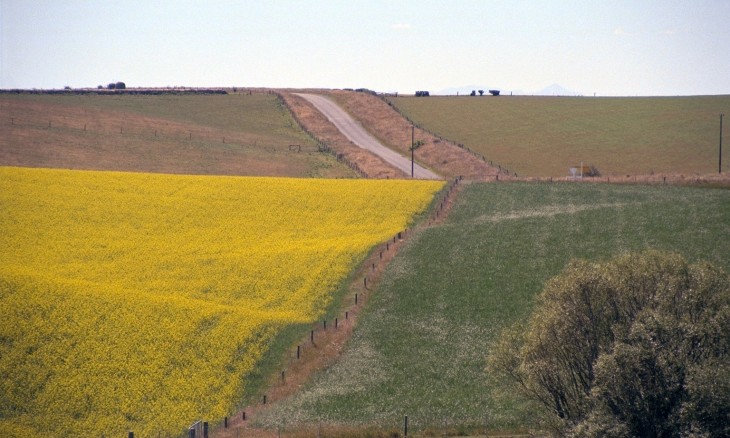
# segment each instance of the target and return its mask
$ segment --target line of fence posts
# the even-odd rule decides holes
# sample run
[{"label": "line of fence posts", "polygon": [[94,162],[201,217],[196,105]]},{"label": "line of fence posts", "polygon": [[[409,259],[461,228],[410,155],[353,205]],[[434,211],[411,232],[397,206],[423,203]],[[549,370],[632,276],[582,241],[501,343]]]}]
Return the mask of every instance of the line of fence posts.
[{"label": "line of fence posts", "polygon": [[[438,211],[444,209],[444,204],[448,199],[452,191],[455,187],[463,178],[461,175],[453,180],[444,194],[439,207],[436,211],[436,217],[438,217]],[[408,230],[398,231],[393,237],[393,244],[403,239]],[[296,348],[296,359],[299,360],[302,358],[303,347],[299,343]],[[316,328],[310,329],[310,344],[315,345],[315,336]],[[366,274],[363,278],[363,288],[368,291],[368,278]],[[355,291],[354,298],[354,305],[359,306],[359,294]],[[327,331],[327,319],[322,321],[322,330]],[[385,244],[385,252],[389,251],[391,243],[389,239]],[[281,379],[282,385],[285,381],[285,371],[281,370]],[[339,329],[339,318],[335,316],[335,329]],[[384,251],[380,250],[378,260],[382,261]],[[345,311],[345,320],[349,320],[349,311]],[[267,400],[266,395],[263,395],[262,403],[265,404]],[[376,267],[376,263],[372,263],[372,271],[374,272]],[[243,414],[245,421],[245,411]]]},{"label": "line of fence posts", "polygon": [[302,122],[298,117],[282,94],[278,92],[276,92],[279,101],[288,111],[292,118],[302,131],[304,131],[318,146],[318,151],[320,152],[327,153],[334,156],[336,160],[346,165],[364,178],[368,178],[368,174],[356,163],[349,160],[344,157],[344,154],[333,151],[328,145],[313,134]]},{"label": "line of fence posts", "polygon": [[[208,422],[202,421],[198,421],[189,427],[188,432],[188,438],[208,438]],[[448,198],[455,186],[460,182],[463,177],[459,176],[450,184],[441,201],[439,209],[443,209],[444,203]],[[393,238],[393,243],[402,240],[407,233],[408,229],[398,232]],[[298,344],[296,350],[296,357],[299,361],[302,357],[303,348],[301,344]],[[316,329],[310,329],[310,343],[315,345],[315,333]],[[404,436],[407,437],[408,425],[408,420],[406,415],[404,426]],[[280,375],[281,384],[285,384],[285,370],[281,370]],[[263,393],[261,401],[263,405],[267,405],[267,395]],[[228,429],[228,416],[223,418],[223,424],[224,428]],[[354,300],[355,306],[359,306],[358,295],[357,291],[354,295]],[[327,331],[327,319],[322,321],[322,330]],[[335,316],[335,329],[339,329],[339,318]],[[390,239],[385,244],[385,251],[390,251]],[[242,421],[246,421],[246,410],[241,412]],[[367,288],[367,276],[363,276],[363,283],[366,290]],[[345,320],[349,320],[349,311],[345,311]],[[382,260],[383,254],[382,249],[379,253],[379,260]],[[133,432],[129,432],[128,438],[134,438]],[[372,263],[373,271],[376,263]]]}]

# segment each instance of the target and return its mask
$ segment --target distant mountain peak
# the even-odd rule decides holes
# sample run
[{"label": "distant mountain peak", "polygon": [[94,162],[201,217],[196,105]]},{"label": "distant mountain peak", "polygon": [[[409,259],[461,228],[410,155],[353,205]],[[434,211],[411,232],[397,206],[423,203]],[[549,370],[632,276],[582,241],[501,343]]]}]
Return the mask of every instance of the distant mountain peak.
[{"label": "distant mountain peak", "polygon": [[568,89],[556,83],[553,84],[535,93],[537,95],[562,96],[575,96],[581,94],[574,91]]}]

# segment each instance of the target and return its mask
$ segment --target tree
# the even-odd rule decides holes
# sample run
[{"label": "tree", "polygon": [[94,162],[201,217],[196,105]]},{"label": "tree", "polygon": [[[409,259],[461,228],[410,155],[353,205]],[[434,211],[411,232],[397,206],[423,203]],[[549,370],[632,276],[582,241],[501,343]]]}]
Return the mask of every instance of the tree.
[{"label": "tree", "polygon": [[484,92],[484,90],[478,90],[479,95],[482,96],[483,96]]},{"label": "tree", "polygon": [[620,436],[677,437],[681,435],[730,436],[730,364],[730,279],[726,273],[706,263],[689,264],[679,255],[652,251],[622,256],[604,263],[593,264],[583,261],[572,261],[560,274],[547,283],[530,318],[506,330],[495,344],[488,361],[488,370],[519,388],[524,395],[542,405],[557,419],[560,432],[572,436]]}]

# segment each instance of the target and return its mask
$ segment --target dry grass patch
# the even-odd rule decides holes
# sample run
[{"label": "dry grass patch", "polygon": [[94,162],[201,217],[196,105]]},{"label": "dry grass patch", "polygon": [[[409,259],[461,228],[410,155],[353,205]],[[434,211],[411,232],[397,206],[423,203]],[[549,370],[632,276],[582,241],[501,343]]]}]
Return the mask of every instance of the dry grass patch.
[{"label": "dry grass patch", "polygon": [[[4,135],[0,136],[0,165],[98,170],[116,170],[171,173],[262,176],[329,177],[352,177],[357,175],[330,156],[317,152],[316,146],[297,126],[273,94],[227,96],[78,96],[0,95],[0,121]],[[289,144],[298,144],[302,149],[290,150]]]}]

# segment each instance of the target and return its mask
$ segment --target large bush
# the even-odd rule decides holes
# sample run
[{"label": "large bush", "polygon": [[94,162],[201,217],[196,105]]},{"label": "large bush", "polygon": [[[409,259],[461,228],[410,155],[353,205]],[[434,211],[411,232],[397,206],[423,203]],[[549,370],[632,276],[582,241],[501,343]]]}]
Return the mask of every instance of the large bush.
[{"label": "large bush", "polygon": [[618,436],[677,437],[681,435],[712,436],[730,436],[730,283],[727,274],[706,263],[689,264],[678,255],[649,251],[639,254],[625,255],[603,263],[571,262],[562,273],[547,283],[529,320],[506,330],[496,343],[488,360],[488,371],[520,389],[521,393],[544,407],[551,415],[559,433],[574,436]]}]

